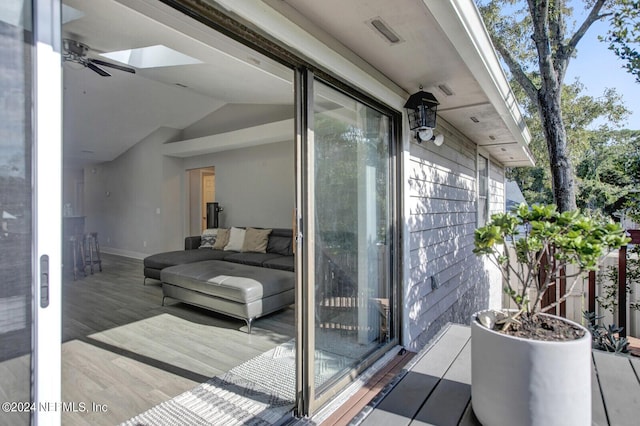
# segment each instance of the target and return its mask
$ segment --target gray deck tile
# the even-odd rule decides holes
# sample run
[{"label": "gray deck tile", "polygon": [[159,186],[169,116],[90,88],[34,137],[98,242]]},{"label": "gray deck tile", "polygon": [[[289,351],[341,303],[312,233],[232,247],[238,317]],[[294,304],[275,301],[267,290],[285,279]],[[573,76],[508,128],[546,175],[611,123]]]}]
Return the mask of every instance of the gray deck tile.
[{"label": "gray deck tile", "polygon": [[[480,425],[472,410],[472,401],[470,401],[471,366],[470,357],[470,327],[450,324],[435,340],[419,354],[398,383],[380,402],[360,424],[385,426],[408,425],[416,426],[431,425],[451,425],[475,426]],[[597,351],[593,351],[592,376],[592,424],[599,426],[623,426],[639,424],[640,414],[640,359]]]}]

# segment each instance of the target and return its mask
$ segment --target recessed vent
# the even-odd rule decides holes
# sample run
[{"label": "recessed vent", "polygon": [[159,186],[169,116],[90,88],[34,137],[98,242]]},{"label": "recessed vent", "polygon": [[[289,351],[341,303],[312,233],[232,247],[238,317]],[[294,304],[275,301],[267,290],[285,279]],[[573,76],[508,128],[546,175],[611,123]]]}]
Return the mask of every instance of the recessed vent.
[{"label": "recessed vent", "polygon": [[380,34],[388,41],[392,44],[396,44],[402,41],[398,35],[393,31],[389,27],[382,19],[378,17],[371,20],[370,25]]},{"label": "recessed vent", "polygon": [[437,87],[447,96],[452,96],[453,94],[452,90],[445,84],[441,84]]},{"label": "recessed vent", "polygon": [[472,116],[470,117],[471,121],[473,121],[475,123],[479,123],[479,119],[474,116]]}]

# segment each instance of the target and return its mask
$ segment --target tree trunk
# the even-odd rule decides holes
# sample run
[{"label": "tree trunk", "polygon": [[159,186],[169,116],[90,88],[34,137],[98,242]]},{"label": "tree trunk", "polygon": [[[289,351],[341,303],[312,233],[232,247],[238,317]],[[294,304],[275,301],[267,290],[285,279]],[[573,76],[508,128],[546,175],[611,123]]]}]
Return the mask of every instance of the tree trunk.
[{"label": "tree trunk", "polygon": [[572,165],[568,154],[566,133],[562,117],[560,101],[560,90],[539,90],[538,95],[539,111],[545,135],[549,155],[552,179],[552,185],[555,202],[559,211],[562,212],[576,209],[575,186],[574,182]]}]

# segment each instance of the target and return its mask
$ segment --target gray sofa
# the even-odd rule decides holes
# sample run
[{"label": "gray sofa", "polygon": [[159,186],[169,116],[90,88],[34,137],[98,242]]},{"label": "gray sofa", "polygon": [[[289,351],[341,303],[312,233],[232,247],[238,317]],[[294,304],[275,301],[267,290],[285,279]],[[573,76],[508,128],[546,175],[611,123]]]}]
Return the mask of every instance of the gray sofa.
[{"label": "gray sofa", "polygon": [[201,236],[186,237],[185,242],[185,250],[174,251],[155,254],[144,259],[144,267],[145,285],[147,278],[162,281],[163,306],[166,298],[171,298],[244,320],[250,334],[252,323],[256,318],[284,308],[294,303],[295,289],[294,259],[292,229],[273,229],[269,235],[266,253],[229,251],[206,248],[200,248]]}]

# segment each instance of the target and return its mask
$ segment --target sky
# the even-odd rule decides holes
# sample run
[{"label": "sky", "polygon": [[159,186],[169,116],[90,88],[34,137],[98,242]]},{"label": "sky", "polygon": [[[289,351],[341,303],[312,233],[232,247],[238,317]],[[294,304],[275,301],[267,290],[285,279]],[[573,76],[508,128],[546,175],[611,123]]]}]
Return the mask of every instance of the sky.
[{"label": "sky", "polygon": [[[636,82],[635,77],[622,68],[625,62],[619,59],[613,52],[608,49],[607,44],[598,40],[598,35],[605,35],[609,27],[608,21],[594,23],[577,46],[577,56],[570,61],[564,83],[571,84],[577,76],[585,88],[586,93],[594,97],[602,96],[606,88],[614,88],[622,97],[623,103],[631,112],[623,128],[634,130],[640,130],[640,83]],[[583,11],[581,7],[575,7],[576,14]]]}]

